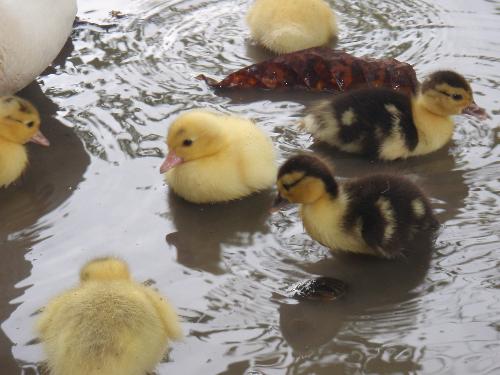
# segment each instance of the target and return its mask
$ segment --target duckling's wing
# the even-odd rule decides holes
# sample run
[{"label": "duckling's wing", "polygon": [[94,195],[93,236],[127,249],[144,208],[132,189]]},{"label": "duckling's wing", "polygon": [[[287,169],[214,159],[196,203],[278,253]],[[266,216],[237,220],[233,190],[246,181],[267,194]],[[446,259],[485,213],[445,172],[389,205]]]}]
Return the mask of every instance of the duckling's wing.
[{"label": "duckling's wing", "polygon": [[164,326],[164,328],[170,338],[174,340],[182,338],[183,336],[181,327],[178,321],[178,316],[176,312],[164,298],[155,291],[148,287],[144,287],[145,294],[149,300],[155,308]]},{"label": "duckling's wing", "polygon": [[380,211],[373,207],[373,209],[369,209],[365,210],[361,215],[361,232],[363,239],[369,247],[376,249],[382,246],[384,239],[384,232],[385,226],[384,219]]}]

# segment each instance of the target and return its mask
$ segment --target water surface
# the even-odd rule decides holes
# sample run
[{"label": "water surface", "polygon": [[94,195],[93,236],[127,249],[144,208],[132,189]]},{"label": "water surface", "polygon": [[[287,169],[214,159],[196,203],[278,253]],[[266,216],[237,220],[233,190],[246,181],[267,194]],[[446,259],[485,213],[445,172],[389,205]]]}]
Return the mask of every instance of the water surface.
[{"label": "water surface", "polygon": [[[434,245],[416,241],[407,259],[392,262],[348,256],[335,256],[305,234],[295,207],[270,217],[266,211],[273,193],[263,193],[230,205],[194,206],[170,194],[157,170],[165,153],[164,136],[171,121],[181,112],[201,106],[252,118],[274,139],[281,160],[299,150],[310,148],[313,141],[294,126],[312,94],[218,96],[194,77],[201,73],[217,78],[270,55],[249,42],[244,17],[249,2],[237,0],[106,1],[93,0],[80,3],[79,23],[57,65],[21,94],[33,100],[43,113],[43,129],[54,144],[50,149],[30,148],[32,164],[19,186],[0,191],[0,242],[3,258],[0,300],[0,361],[3,374],[36,374],[43,355],[33,330],[37,310],[53,296],[76,283],[79,267],[90,258],[111,254],[128,260],[135,278],[158,288],[179,309],[186,337],[174,345],[158,370],[158,374],[359,374],[363,373],[492,374],[500,372],[499,224],[500,154],[498,127],[500,123],[499,85],[500,81],[500,9],[494,1],[439,0],[435,1],[329,1],[339,14],[340,28],[338,47],[357,55],[388,56],[413,63],[420,77],[439,68],[455,68],[470,80],[478,103],[487,109],[492,119],[482,122],[461,115],[451,145],[429,156],[391,164],[372,163],[346,154],[329,153],[339,177],[351,177],[376,170],[394,170],[409,176],[426,189],[443,226]],[[333,276],[350,284],[347,296],[328,305],[287,299],[288,287],[312,276]],[[108,15],[111,10],[122,12],[118,18]]]}]

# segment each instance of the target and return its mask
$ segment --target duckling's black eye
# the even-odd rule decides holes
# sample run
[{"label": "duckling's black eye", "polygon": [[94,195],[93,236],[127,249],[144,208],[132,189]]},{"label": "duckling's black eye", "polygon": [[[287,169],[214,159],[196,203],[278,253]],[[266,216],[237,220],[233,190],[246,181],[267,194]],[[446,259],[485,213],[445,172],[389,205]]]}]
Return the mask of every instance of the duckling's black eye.
[{"label": "duckling's black eye", "polygon": [[34,121],[30,121],[27,123],[26,124],[27,127],[32,128],[34,125]]},{"label": "duckling's black eye", "polygon": [[182,144],[187,147],[191,145],[192,145],[193,141],[189,139],[185,139]]},{"label": "duckling's black eye", "polygon": [[463,96],[459,94],[452,94],[451,96],[453,100],[458,101],[463,99]]},{"label": "duckling's black eye", "polygon": [[288,191],[293,187],[300,183],[306,176],[306,175],[303,176],[299,178],[299,179],[295,181],[290,183],[286,183],[282,182],[282,185],[284,189]]}]

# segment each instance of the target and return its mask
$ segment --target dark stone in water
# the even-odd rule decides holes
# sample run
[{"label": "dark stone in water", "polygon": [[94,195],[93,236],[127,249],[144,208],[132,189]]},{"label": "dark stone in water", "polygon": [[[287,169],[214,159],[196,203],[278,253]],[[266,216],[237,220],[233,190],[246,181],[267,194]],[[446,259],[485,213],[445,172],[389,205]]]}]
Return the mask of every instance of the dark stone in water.
[{"label": "dark stone in water", "polygon": [[300,282],[293,287],[290,294],[294,298],[304,300],[310,300],[333,301],[343,296],[347,290],[347,284],[340,280],[328,277],[321,277],[312,279]]}]

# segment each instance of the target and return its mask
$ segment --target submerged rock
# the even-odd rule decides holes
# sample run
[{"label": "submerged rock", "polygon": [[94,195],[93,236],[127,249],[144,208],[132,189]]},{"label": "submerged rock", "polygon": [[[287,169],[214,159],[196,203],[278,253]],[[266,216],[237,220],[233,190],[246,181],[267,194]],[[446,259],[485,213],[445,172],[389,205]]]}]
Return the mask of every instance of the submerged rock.
[{"label": "submerged rock", "polygon": [[332,301],[344,296],[348,288],[346,283],[338,279],[327,277],[317,277],[319,278],[310,279],[299,283],[292,287],[290,294],[291,297],[302,300],[313,300]]}]

